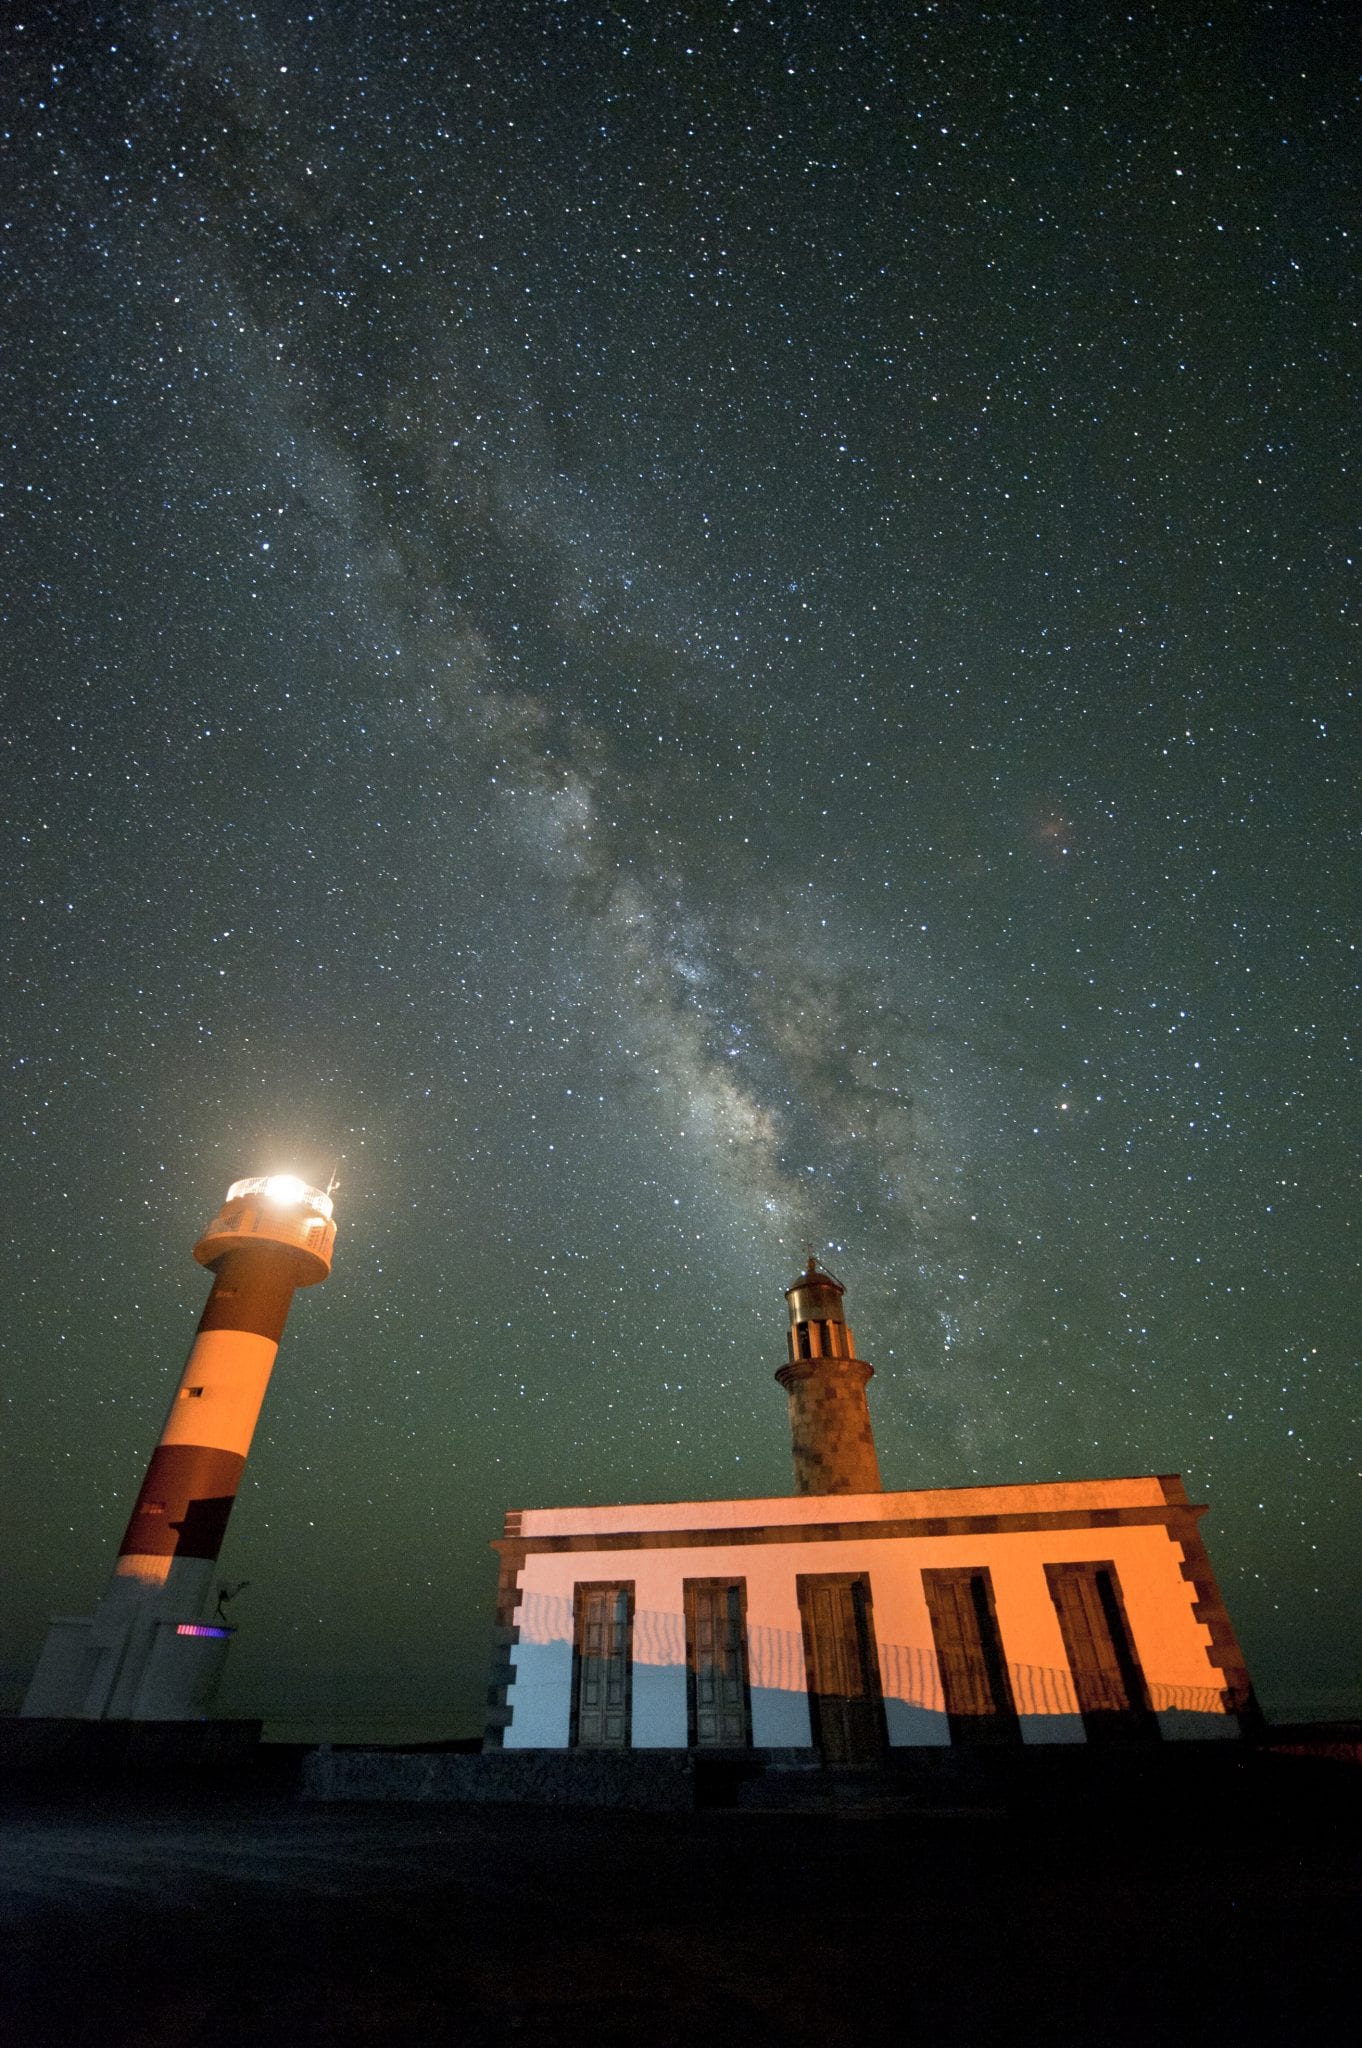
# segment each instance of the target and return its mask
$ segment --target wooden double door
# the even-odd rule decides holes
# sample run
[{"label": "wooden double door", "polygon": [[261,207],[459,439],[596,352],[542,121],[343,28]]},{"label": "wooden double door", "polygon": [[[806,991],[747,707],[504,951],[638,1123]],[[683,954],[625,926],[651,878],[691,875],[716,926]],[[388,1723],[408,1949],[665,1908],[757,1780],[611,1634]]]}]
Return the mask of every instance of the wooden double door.
[{"label": "wooden double door", "polygon": [[991,1745],[1020,1742],[1020,1728],[996,1618],[990,1573],[983,1567],[924,1569],[922,1577],[952,1743]]},{"label": "wooden double door", "polygon": [[569,1741],[572,1747],[627,1749],[631,1744],[632,1642],[634,1590],[631,1582],[580,1582],[575,1589],[572,1699]]},{"label": "wooden double door", "polygon": [[1052,1564],[1045,1567],[1048,1587],[1057,1612],[1078,1705],[1087,1739],[1101,1743],[1157,1740],[1160,1731],[1126,1617],[1115,1564],[1107,1561]]},{"label": "wooden double door", "polygon": [[813,1739],[826,1767],[872,1768],[882,1760],[886,1745],[886,1727],[868,1575],[854,1574],[798,1574],[797,1589],[802,1623]]},{"label": "wooden double door", "polygon": [[693,1747],[707,1749],[746,1748],[751,1744],[751,1717],[746,1634],[745,1588],[741,1580],[687,1580],[684,1585],[687,1673],[688,1740]]}]

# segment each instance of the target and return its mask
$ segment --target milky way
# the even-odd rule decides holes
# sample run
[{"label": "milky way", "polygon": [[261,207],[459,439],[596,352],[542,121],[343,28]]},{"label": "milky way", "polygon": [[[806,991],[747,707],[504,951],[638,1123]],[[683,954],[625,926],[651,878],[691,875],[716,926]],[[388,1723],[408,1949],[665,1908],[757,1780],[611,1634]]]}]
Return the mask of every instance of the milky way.
[{"label": "milky way", "polygon": [[846,1283],[890,1486],[1179,1470],[1212,1508],[1207,1539],[1269,1709],[1293,1715],[1357,1712],[1354,994],[1355,720],[1345,644],[1356,633],[1355,68],[1325,9],[1245,4],[1212,19],[893,6],[489,7],[43,10],[4,26],[9,176],[5,488],[7,1099],[5,1684],[18,1697],[50,1612],[87,1613],[110,1562],[203,1295],[187,1249],[233,1177],[285,1169],[340,1182],[335,1276],[297,1306],[224,1556],[241,1623],[226,1706],[296,1723],[468,1730],[478,1725],[496,1531],[511,1505],[788,1491],[781,1290],[813,1245]]}]

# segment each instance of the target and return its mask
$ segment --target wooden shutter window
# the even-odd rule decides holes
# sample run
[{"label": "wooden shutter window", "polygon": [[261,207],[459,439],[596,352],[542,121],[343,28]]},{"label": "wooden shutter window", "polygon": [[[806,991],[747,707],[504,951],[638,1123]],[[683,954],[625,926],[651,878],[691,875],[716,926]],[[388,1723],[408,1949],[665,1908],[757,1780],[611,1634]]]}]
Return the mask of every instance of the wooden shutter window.
[{"label": "wooden shutter window", "polygon": [[574,1588],[574,1644],[572,1698],[569,1737],[571,1747],[627,1749],[631,1743],[633,1582],[581,1582]]}]

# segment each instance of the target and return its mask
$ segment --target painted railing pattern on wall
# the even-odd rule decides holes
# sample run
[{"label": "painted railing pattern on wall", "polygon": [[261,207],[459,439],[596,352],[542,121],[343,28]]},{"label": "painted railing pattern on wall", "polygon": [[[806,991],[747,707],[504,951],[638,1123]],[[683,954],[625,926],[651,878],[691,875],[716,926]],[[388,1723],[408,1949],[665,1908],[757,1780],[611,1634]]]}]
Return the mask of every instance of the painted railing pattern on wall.
[{"label": "painted railing pattern on wall", "polygon": [[[938,1662],[932,1645],[879,1644],[878,1654],[884,1698],[938,1713],[945,1712]],[[808,1688],[804,1647],[801,1632],[754,1625],[748,1629],[749,1677],[753,1687],[802,1693]],[[1068,1669],[1009,1661],[1007,1667],[1017,1711],[1027,1716],[1074,1715],[1080,1711]],[[685,1663],[685,1623],[682,1613],[639,1609],[634,1616],[633,1658],[636,1665],[683,1668]],[[527,1643],[572,1645],[573,1605],[571,1598],[532,1592],[526,1595],[517,1614],[521,1640]],[[1146,1683],[1153,1710],[1218,1714],[1224,1711],[1221,1688],[1166,1684],[1146,1672]]]}]

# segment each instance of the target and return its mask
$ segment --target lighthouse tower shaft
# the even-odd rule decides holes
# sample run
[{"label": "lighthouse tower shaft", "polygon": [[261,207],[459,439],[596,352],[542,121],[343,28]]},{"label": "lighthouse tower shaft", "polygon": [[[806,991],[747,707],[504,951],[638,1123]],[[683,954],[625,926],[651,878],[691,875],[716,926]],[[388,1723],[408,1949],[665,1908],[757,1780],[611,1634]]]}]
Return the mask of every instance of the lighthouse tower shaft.
[{"label": "lighthouse tower shaft", "polygon": [[882,1487],[865,1391],[874,1368],[855,1356],[854,1338],[842,1311],[844,1288],[811,1257],[806,1270],[785,1293],[790,1315],[789,1362],[774,1374],[788,1394],[795,1488],[797,1494],[830,1494],[878,1492]]},{"label": "lighthouse tower shaft", "polygon": [[215,1690],[232,1630],[202,1618],[213,1590],[216,1564],[295,1290],[327,1278],[335,1234],[330,1197],[287,1175],[236,1182],[193,1254],[213,1274],[213,1284],[182,1375],[125,1531],[109,1585],[90,1622],[55,1621],[24,1704],[24,1714],[102,1719],[181,1719],[202,1714]]}]

